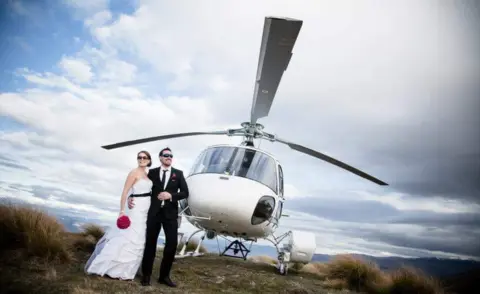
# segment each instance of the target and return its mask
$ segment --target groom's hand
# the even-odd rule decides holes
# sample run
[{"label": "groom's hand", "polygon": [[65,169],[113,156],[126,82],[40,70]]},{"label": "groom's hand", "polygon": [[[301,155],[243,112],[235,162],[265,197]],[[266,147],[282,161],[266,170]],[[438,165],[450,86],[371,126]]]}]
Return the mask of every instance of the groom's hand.
[{"label": "groom's hand", "polygon": [[172,196],[171,195],[169,192],[163,192],[159,193],[159,194],[157,198],[160,200],[170,200]]},{"label": "groom's hand", "polygon": [[128,197],[128,205],[129,209],[132,209],[134,207],[134,203],[133,199],[134,201],[133,197]]}]

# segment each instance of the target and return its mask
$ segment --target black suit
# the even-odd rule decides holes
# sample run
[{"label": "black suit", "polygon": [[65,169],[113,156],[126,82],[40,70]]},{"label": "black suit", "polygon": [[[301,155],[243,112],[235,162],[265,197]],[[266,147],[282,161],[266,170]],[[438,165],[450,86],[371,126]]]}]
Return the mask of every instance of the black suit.
[{"label": "black suit", "polygon": [[[151,204],[149,209],[147,221],[145,249],[142,262],[142,272],[144,276],[151,276],[153,265],[156,253],[158,236],[163,225],[165,236],[165,245],[160,270],[160,278],[168,277],[173,263],[178,244],[177,240],[178,224],[177,220],[178,216],[178,200],[184,199],[188,198],[189,190],[182,171],[171,167],[170,177],[165,188],[160,177],[160,167],[149,170],[148,178],[153,182],[151,200]],[[164,207],[161,206],[162,201],[157,198],[158,194],[164,191],[168,191],[172,196],[172,200],[164,200]]]}]

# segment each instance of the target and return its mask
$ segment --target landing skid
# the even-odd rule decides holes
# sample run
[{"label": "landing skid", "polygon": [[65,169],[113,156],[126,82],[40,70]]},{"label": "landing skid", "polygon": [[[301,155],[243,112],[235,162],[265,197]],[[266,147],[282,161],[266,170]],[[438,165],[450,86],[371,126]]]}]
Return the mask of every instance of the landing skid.
[{"label": "landing skid", "polygon": [[[277,268],[279,274],[283,275],[287,275],[288,271],[291,253],[291,249],[287,244],[282,247],[279,246],[282,241],[291,234],[291,230],[277,237],[272,234],[273,240],[266,238],[264,239],[271,242],[275,246],[278,255],[276,268]],[[205,254],[199,252],[203,241],[207,235],[206,231],[202,229],[198,229],[190,235],[183,245],[181,251],[174,257],[177,259],[179,258],[203,256]],[[251,247],[254,241],[255,240],[250,240],[250,245],[248,249],[241,240],[229,241],[226,237],[220,236],[231,243],[221,252],[220,249],[220,245],[218,242],[218,234],[216,237],[220,256],[225,256],[239,258],[246,260],[251,251]],[[203,232],[202,236],[194,251],[187,252],[186,249],[192,237],[201,232]],[[183,233],[179,233],[179,243],[183,237]],[[233,254],[226,254],[229,250],[233,252]]]},{"label": "landing skid", "polygon": [[[221,256],[225,256],[237,258],[242,258],[246,261],[247,257],[251,250],[251,248],[253,241],[250,244],[249,248],[248,248],[244,245],[242,241],[236,240],[234,240],[228,245],[220,255]],[[229,250],[233,251],[233,255],[227,254],[225,253]],[[236,255],[240,252],[241,256]]]}]

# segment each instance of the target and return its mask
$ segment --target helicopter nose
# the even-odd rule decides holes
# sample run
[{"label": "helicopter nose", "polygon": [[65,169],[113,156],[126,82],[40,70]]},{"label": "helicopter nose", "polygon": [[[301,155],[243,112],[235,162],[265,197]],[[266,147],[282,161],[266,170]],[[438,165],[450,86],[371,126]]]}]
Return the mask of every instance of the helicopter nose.
[{"label": "helicopter nose", "polygon": [[194,214],[206,217],[211,217],[211,221],[219,223],[228,223],[230,227],[236,225],[243,226],[261,223],[268,211],[269,204],[273,208],[274,198],[266,195],[271,195],[274,193],[269,188],[262,184],[245,178],[225,175],[213,174],[197,174],[186,179],[191,192],[188,201]]}]

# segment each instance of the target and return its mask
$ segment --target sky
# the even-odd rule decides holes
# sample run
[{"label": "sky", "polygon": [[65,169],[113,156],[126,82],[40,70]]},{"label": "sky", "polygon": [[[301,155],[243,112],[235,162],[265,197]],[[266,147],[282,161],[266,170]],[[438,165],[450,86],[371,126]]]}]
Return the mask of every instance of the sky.
[{"label": "sky", "polygon": [[[175,153],[174,166],[188,173],[197,155],[210,144],[239,143],[239,138],[211,136],[166,140],[107,151],[99,146],[126,140],[178,132],[226,130],[249,119],[264,19],[267,15],[302,19],[303,23],[289,66],[284,75],[268,117],[260,119],[266,131],[337,158],[387,182],[390,186],[380,186],[319,160],[297,152],[279,143],[261,142],[260,147],[274,154],[282,164],[286,183],[285,212],[291,216],[281,219],[281,230],[306,230],[316,233],[317,253],[333,254],[351,252],[383,256],[427,256],[480,259],[480,85],[480,60],[479,9],[475,1],[294,1],[243,1],[233,4],[217,1],[98,0],[78,1],[48,1],[2,0],[0,63],[0,196],[66,212],[103,225],[111,225],[118,215],[120,194],[128,171],[136,166],[136,152],[144,148],[155,155],[154,166],[159,164],[156,155],[166,145]],[[191,232],[194,228],[184,221],[181,230]]]}]

